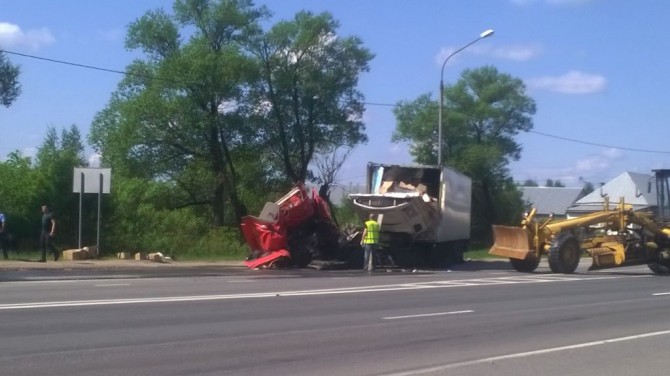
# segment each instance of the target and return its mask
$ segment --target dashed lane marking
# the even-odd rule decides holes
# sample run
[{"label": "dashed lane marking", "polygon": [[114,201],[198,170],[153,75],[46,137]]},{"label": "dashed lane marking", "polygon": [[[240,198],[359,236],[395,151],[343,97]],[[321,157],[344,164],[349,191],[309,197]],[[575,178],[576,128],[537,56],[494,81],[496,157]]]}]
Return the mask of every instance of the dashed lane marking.
[{"label": "dashed lane marking", "polygon": [[473,313],[473,310],[460,310],[462,311],[439,312],[435,313],[419,314],[412,315],[398,316],[383,317],[382,319],[387,320],[408,319],[411,318],[417,318],[430,317],[450,315],[454,315],[468,313]]}]

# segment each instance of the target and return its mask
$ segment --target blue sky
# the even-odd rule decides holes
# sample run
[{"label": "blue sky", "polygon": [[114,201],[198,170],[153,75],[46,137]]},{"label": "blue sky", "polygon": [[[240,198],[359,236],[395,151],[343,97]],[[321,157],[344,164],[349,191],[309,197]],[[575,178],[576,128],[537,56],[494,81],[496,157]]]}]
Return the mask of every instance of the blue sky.
[{"label": "blue sky", "polygon": [[[445,85],[454,83],[464,69],[492,65],[502,72],[524,80],[529,94],[537,103],[533,132],[517,136],[523,147],[522,158],[509,166],[515,181],[557,179],[569,186],[581,186],[580,178],[598,185],[626,171],[650,173],[652,169],[670,168],[670,147],[667,136],[669,77],[667,73],[670,43],[663,33],[670,13],[670,2],[663,0],[316,0],[267,0],[255,2],[269,7],[274,13],[273,21],[291,18],[298,10],[330,11],[341,24],[340,35],[357,35],[376,56],[358,84],[369,104],[364,117],[370,142],[357,148],[338,176],[341,184],[363,181],[366,162],[412,163],[405,145],[390,143],[395,124],[391,105],[429,92],[437,100],[442,61],[452,52],[475,39],[483,30],[494,29],[495,34],[474,44],[451,59],[444,70]],[[160,8],[171,10],[172,0],[38,0],[22,1],[0,0],[0,47],[8,51],[121,71],[139,54],[123,49],[126,26],[149,10]],[[60,130],[75,123],[86,136],[92,119],[105,106],[122,75],[49,62],[10,54],[8,59],[22,67],[23,95],[9,108],[0,107],[0,158],[17,149],[30,156],[39,145],[50,125]]]}]

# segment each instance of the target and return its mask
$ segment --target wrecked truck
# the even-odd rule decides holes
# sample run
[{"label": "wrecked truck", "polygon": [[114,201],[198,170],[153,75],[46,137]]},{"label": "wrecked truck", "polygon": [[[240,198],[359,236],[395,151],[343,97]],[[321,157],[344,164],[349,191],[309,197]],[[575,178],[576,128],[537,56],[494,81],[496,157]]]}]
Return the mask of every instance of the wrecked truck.
[{"label": "wrecked truck", "polygon": [[380,253],[392,259],[395,265],[405,267],[443,267],[463,262],[463,253],[468,249],[470,234],[471,208],[471,179],[457,171],[445,166],[427,166],[423,165],[411,166],[384,164],[370,162],[367,166],[366,193],[349,194],[349,199],[353,201],[354,209],[362,222],[371,214],[375,214],[380,225]]},{"label": "wrecked truck", "polygon": [[309,189],[302,183],[298,183],[290,191],[275,202],[267,202],[258,216],[249,215],[242,218],[241,229],[245,240],[251,251],[244,264],[251,269],[297,267],[301,268],[310,267],[317,269],[344,269],[363,261],[359,244],[346,237],[340,230],[332,219],[329,206],[318,194],[314,188]]}]

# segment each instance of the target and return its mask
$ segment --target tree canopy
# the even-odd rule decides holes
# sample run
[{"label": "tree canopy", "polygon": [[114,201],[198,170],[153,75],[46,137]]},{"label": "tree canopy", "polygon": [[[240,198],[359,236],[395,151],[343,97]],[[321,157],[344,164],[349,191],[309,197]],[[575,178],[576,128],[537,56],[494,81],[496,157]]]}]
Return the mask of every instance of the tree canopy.
[{"label": "tree canopy", "polygon": [[98,113],[92,125],[89,141],[102,156],[103,163],[125,177],[144,179],[163,185],[170,198],[164,204],[175,209],[196,206],[209,208],[213,225],[238,224],[250,206],[261,206],[270,191],[283,190],[292,182],[302,181],[313,176],[308,166],[315,156],[342,145],[353,146],[367,140],[362,120],[363,96],[356,88],[359,74],[366,71],[372,56],[357,37],[342,37],[337,34],[339,26],[329,13],[299,12],[292,20],[278,22],[266,31],[260,26],[271,17],[266,7],[256,7],[250,0],[175,0],[172,15],[162,10],[149,11],[129,26],[126,41],[127,48],[142,51],[145,55],[127,68],[128,75],[119,85],[105,109]]},{"label": "tree canopy", "polygon": [[[490,225],[494,223],[515,223],[522,207],[520,195],[509,174],[508,168],[509,162],[520,159],[522,148],[515,140],[517,134],[533,129],[532,117],[536,110],[535,101],[526,94],[524,82],[519,79],[500,72],[491,65],[475,69],[465,69],[457,83],[444,89],[444,120],[442,151],[445,164],[453,166],[473,179],[473,233],[478,236],[490,236]],[[395,142],[404,141],[410,143],[410,153],[418,164],[437,164],[438,104],[427,95],[422,95],[415,100],[400,102],[394,109],[397,123],[393,138]]]},{"label": "tree canopy", "polygon": [[259,141],[270,151],[271,161],[281,161],[275,167],[281,170],[293,181],[303,181],[310,177],[308,167],[316,153],[327,153],[334,148],[342,146],[352,147],[367,140],[362,119],[364,109],[363,96],[356,88],[359,75],[369,69],[368,64],[373,56],[357,37],[342,37],[337,34],[338,24],[329,13],[314,14],[302,11],[298,13],[293,20],[279,22],[252,43],[251,49],[260,67],[260,79],[253,84],[250,106],[251,118],[259,130]]},{"label": "tree canopy", "polygon": [[3,106],[8,107],[16,100],[21,93],[21,85],[18,79],[20,73],[20,69],[17,65],[13,65],[6,57],[4,52],[0,49],[0,102]]},{"label": "tree canopy", "polygon": [[[5,161],[0,162],[0,209],[7,215],[9,230],[16,239],[29,244],[37,240],[35,229],[39,219],[40,205],[49,205],[58,217],[59,226],[58,237],[59,244],[74,244],[77,237],[78,223],[77,213],[78,199],[72,192],[73,167],[87,166],[87,162],[83,157],[83,146],[79,129],[73,124],[59,133],[53,126],[49,126],[45,136],[34,158],[24,156],[18,151],[11,152]],[[94,235],[94,231],[86,231],[90,235]],[[92,218],[85,215],[85,219]],[[94,204],[88,207],[95,208]],[[94,222],[86,220],[89,224]]]}]

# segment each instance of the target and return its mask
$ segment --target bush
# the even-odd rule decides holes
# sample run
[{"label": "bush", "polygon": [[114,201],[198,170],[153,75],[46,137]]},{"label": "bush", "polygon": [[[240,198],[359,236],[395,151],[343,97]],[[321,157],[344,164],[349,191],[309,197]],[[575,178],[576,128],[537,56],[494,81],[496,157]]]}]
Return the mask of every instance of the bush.
[{"label": "bush", "polygon": [[191,247],[184,249],[181,255],[182,259],[189,260],[189,259],[206,260],[243,260],[247,255],[249,251],[248,247],[245,242],[241,241],[239,230],[235,227],[212,228]]}]

